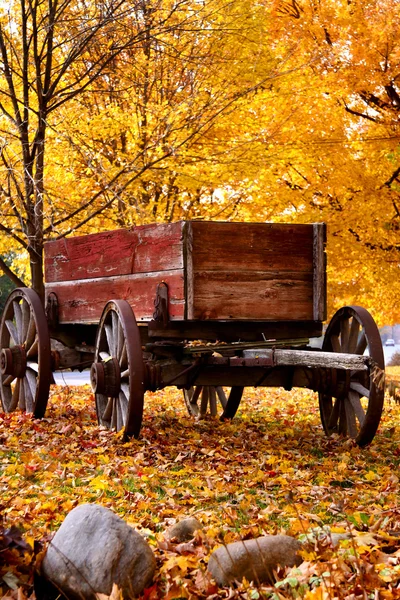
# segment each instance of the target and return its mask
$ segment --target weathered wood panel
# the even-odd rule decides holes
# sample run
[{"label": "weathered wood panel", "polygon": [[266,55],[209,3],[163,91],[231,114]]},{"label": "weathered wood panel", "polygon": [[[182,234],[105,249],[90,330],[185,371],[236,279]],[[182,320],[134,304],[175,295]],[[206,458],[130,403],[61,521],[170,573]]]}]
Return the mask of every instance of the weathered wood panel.
[{"label": "weathered wood panel", "polygon": [[190,224],[192,232],[187,237],[191,244],[191,270],[192,282],[186,286],[193,289],[193,302],[187,306],[187,314],[189,319],[233,319],[314,320],[313,296],[314,284],[314,236],[313,225],[295,225],[260,223],[222,223],[194,222]]},{"label": "weathered wood panel", "polygon": [[98,323],[106,302],[113,299],[126,299],[130,304],[138,321],[144,320],[148,321],[153,318],[157,284],[164,280],[169,286],[169,310],[171,319],[183,319],[185,306],[184,295],[183,271],[174,270],[158,273],[127,275],[116,277],[89,279],[67,282],[61,282],[46,284],[46,296],[53,291],[57,296],[59,307],[59,320],[60,324],[75,323]]},{"label": "weathered wood panel", "polygon": [[289,272],[313,272],[313,226],[300,224],[295,225],[267,223],[196,222],[191,222],[191,226],[193,234],[192,249],[193,271],[200,271],[270,271]]},{"label": "weathered wood panel", "polygon": [[170,224],[154,224],[135,227],[132,231],[124,229],[63,239],[46,243],[45,248],[45,279],[47,283],[134,274],[135,273],[146,273],[183,268],[182,227],[182,222]]},{"label": "weathered wood panel", "polygon": [[307,320],[313,318],[313,282],[311,273],[247,272],[240,272],[208,271],[208,272],[194,272],[194,288],[195,292],[193,314],[193,319],[236,319]]}]

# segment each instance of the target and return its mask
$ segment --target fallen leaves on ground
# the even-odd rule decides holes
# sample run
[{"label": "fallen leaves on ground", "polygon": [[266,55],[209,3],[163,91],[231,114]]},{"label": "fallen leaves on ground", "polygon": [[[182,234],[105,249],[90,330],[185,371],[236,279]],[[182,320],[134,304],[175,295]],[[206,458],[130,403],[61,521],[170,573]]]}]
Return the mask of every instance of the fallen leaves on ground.
[{"label": "fallen leaves on ground", "polygon": [[[95,502],[110,508],[145,536],[157,555],[158,567],[155,582],[143,595],[143,600],[186,598],[304,598],[308,600],[343,598],[400,598],[400,525],[399,480],[400,448],[399,405],[387,398],[379,431],[372,445],[362,450],[351,441],[324,435],[320,422],[317,395],[304,390],[247,389],[236,418],[231,423],[209,418],[198,422],[186,414],[181,391],[171,388],[146,396],[144,418],[140,439],[123,443],[121,436],[97,426],[93,397],[89,388],[53,388],[45,419],[37,420],[19,412],[0,415],[0,515],[0,588],[6,598],[32,597],[32,571],[46,544],[70,510],[82,502]],[[297,569],[282,571],[275,587],[256,586],[245,581],[230,589],[219,589],[207,574],[206,565],[211,551],[221,544],[282,532],[304,540],[303,564]],[[186,544],[165,543],[163,532],[177,520],[193,515],[203,523],[204,531]],[[334,549],[333,533],[352,533]]]}]

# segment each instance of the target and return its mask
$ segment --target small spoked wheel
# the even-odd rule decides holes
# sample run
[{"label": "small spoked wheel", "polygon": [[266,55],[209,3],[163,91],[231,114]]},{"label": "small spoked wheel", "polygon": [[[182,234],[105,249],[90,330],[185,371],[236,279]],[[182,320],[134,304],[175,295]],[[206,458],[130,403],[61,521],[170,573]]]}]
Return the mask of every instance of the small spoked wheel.
[{"label": "small spoked wheel", "polygon": [[322,424],[327,435],[334,433],[353,438],[359,446],[364,446],[372,441],[378,428],[382,412],[384,399],[384,355],[379,331],[371,315],[366,309],[356,306],[349,306],[339,309],[332,319],[327,329],[321,350],[360,355],[369,354],[370,363],[368,371],[338,371],[336,386],[338,390],[337,397],[333,398],[329,393],[319,393],[319,405]]},{"label": "small spoked wheel", "polygon": [[0,326],[0,369],[1,373],[0,382],[0,392],[2,405],[5,412],[10,413],[18,408],[39,418],[44,416],[48,400],[50,385],[52,381],[50,337],[44,309],[38,294],[30,288],[18,288],[11,293],[5,306]]},{"label": "small spoked wheel", "polygon": [[106,304],[98,327],[95,348],[95,356],[90,375],[92,388],[95,395],[96,409],[99,424],[103,425],[118,432],[124,430],[124,438],[132,436],[138,437],[142,421],[144,398],[144,370],[140,334],[132,308],[126,300],[112,300]]},{"label": "small spoked wheel", "polygon": [[185,403],[189,414],[198,418],[203,418],[208,414],[214,417],[219,414],[218,403],[222,408],[221,419],[232,419],[235,415],[241,400],[244,388],[237,386],[230,388],[225,388],[221,386],[201,386],[197,385],[183,391]]}]

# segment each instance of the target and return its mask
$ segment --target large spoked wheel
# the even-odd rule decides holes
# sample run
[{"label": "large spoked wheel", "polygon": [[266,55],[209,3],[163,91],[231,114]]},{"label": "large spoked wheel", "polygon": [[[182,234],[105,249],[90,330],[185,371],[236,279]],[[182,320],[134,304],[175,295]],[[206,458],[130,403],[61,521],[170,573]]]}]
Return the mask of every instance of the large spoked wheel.
[{"label": "large spoked wheel", "polygon": [[38,294],[30,288],[18,288],[11,293],[5,306],[0,326],[0,346],[1,350],[0,359],[0,392],[2,405],[5,412],[10,413],[18,408],[39,418],[44,416],[48,400],[50,385],[52,381],[51,366],[51,352],[49,332],[44,309]]},{"label": "large spoked wheel", "polygon": [[339,391],[336,398],[326,393],[319,393],[319,404],[322,423],[327,436],[335,433],[353,438],[359,446],[364,446],[372,441],[379,425],[384,401],[384,355],[379,331],[371,315],[366,309],[356,306],[350,306],[339,309],[332,319],[327,329],[321,350],[362,355],[368,353],[371,363],[368,371],[344,371],[338,372],[336,386]]},{"label": "large spoked wheel", "polygon": [[193,386],[188,389],[183,391],[185,403],[189,414],[198,418],[203,418],[208,414],[214,417],[218,415],[218,403],[222,408],[221,419],[232,419],[235,415],[239,406],[243,393],[243,387],[236,386],[231,388],[227,396],[226,392],[228,388],[220,386]]},{"label": "large spoked wheel", "polygon": [[98,423],[118,432],[124,429],[124,439],[133,436],[138,437],[142,421],[144,398],[144,369],[139,329],[133,312],[129,303],[124,300],[113,300],[106,303],[99,325],[96,338],[94,363],[91,368],[91,384],[95,397]]}]

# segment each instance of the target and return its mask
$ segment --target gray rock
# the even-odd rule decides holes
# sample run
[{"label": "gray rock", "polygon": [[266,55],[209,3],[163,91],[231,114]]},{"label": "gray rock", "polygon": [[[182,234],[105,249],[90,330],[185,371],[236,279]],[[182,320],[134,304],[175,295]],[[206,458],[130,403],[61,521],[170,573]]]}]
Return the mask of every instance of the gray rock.
[{"label": "gray rock", "polygon": [[95,600],[95,593],[111,594],[114,581],[121,590],[125,598],[137,596],[150,584],[155,572],[155,560],[153,552],[141,535],[110,510],[95,504],[83,504],[72,510],[67,516],[50,544],[42,564],[43,575],[70,599]]},{"label": "gray rock", "polygon": [[236,542],[220,547],[211,554],[208,565],[209,572],[220,586],[226,586],[236,580],[241,582],[244,576],[248,581],[253,581],[257,583],[274,583],[274,577],[273,573],[279,565],[283,567],[298,565],[303,561],[297,553],[301,546],[300,542],[289,536],[281,535],[268,535],[254,539]]},{"label": "gray rock", "polygon": [[165,538],[168,540],[172,540],[181,543],[190,540],[194,535],[196,531],[202,529],[202,525],[197,519],[193,517],[189,517],[178,522],[169,528],[165,533]]}]

